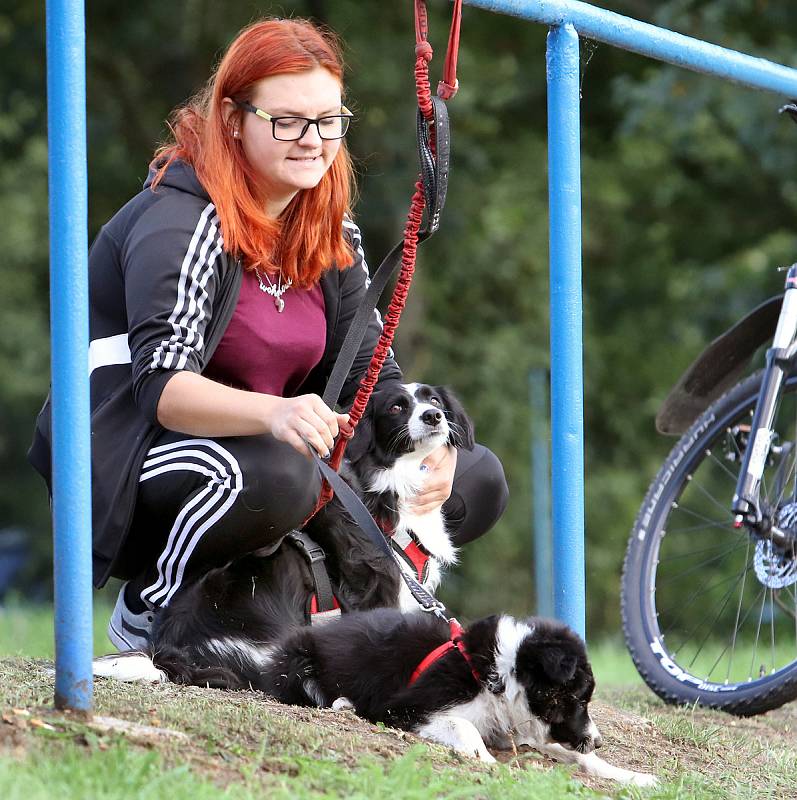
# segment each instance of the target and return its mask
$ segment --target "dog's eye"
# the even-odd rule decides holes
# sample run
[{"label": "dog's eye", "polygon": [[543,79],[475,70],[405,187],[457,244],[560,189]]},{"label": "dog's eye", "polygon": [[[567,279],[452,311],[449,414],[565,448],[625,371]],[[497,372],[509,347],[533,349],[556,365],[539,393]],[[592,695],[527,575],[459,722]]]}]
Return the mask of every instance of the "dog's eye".
[{"label": "dog's eye", "polygon": [[394,415],[401,413],[403,410],[403,406],[399,403],[395,403],[389,408],[388,413]]},{"label": "dog's eye", "polygon": [[431,396],[429,400],[430,403],[435,406],[440,407],[442,404],[439,398],[435,396]]}]

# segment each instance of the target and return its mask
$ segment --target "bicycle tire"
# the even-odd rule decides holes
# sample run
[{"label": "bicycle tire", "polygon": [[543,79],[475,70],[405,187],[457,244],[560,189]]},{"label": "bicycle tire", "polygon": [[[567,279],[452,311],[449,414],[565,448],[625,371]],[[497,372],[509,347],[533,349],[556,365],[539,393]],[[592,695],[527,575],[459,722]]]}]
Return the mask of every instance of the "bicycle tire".
[{"label": "bicycle tire", "polygon": [[[675,445],[649,488],[635,522],[624,561],[621,597],[623,628],[627,646],[642,680],[664,701],[675,704],[696,704],[744,717],[762,713],[797,698],[797,557],[772,552],[767,542],[757,543],[745,528],[734,527],[730,507],[746,439],[745,427],[752,416],[763,374],[762,370],[736,385],[707,409]],[[762,484],[762,497],[785,514],[795,511],[797,395],[797,376],[791,376],[784,383],[775,424],[777,435]],[[772,657],[755,672],[761,627],[768,638],[760,644]],[[738,644],[740,658],[750,647],[752,654],[747,676],[743,662],[734,664]],[[742,608],[754,594],[761,607]],[[725,676],[718,666],[730,649]],[[753,633],[747,622],[753,610]],[[786,587],[772,586],[786,580]]]}]

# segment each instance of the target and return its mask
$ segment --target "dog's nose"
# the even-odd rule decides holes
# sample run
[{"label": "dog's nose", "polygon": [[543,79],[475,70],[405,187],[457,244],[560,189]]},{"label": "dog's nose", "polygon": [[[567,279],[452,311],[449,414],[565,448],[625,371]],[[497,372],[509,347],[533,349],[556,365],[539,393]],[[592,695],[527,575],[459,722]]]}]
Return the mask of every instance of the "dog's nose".
[{"label": "dog's nose", "polygon": [[594,748],[597,749],[601,747],[602,747],[603,741],[602,737],[599,733],[592,738]]},{"label": "dog's nose", "polygon": [[432,427],[437,426],[442,419],[442,412],[436,409],[429,409],[424,411],[421,417],[422,422]]}]

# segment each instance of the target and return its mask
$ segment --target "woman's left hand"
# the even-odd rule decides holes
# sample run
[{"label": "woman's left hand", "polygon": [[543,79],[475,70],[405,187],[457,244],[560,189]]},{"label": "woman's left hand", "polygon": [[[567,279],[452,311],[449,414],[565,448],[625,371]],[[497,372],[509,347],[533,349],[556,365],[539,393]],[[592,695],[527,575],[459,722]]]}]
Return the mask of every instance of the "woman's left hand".
[{"label": "woman's left hand", "polygon": [[424,483],[422,488],[409,504],[412,514],[422,515],[437,510],[451,495],[457,459],[456,449],[447,445],[443,445],[434,451],[421,462],[427,467]]}]

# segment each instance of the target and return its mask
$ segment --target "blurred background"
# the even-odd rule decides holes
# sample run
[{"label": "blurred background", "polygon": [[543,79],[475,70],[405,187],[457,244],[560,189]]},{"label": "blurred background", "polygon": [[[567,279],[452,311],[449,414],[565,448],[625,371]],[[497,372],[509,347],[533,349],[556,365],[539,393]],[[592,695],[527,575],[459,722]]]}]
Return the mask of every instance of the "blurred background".
[{"label": "blurred background", "polygon": [[[783,283],[775,267],[797,261],[797,128],[776,113],[782,99],[661,64],[582,39],[587,584],[589,636],[611,637],[619,631],[619,584],[626,539],[648,484],[674,442],[655,433],[654,416],[670,387],[707,343]],[[408,378],[453,385],[476,422],[478,439],[500,455],[512,489],[509,510],[493,531],[463,551],[461,565],[446,580],[443,599],[464,618],[496,610],[525,614],[535,610],[530,442],[532,430],[547,438],[546,416],[529,409],[529,374],[549,367],[547,229],[545,27],[468,7],[464,8],[459,66],[460,93],[448,104],[452,122],[452,166],[447,205],[440,232],[419,250],[418,270],[395,350]],[[167,135],[164,121],[173,107],[198,90],[236,30],[261,16],[306,16],[332,27],[344,39],[348,69],[346,103],[358,116],[348,140],[358,166],[361,194],[356,210],[372,269],[400,236],[417,169],[415,154],[412,3],[380,0],[299,0],[274,3],[245,0],[141,0],[131,4],[94,0],[87,7],[87,61],[90,236],[142,185],[153,149]],[[51,534],[45,488],[24,459],[36,414],[49,388],[45,7],[37,0],[0,4],[0,410],[0,602],[48,602],[51,595]],[[709,41],[794,66],[797,5],[766,0],[606,0],[605,7]],[[451,12],[447,0],[429,0],[433,87],[441,74]]]}]

